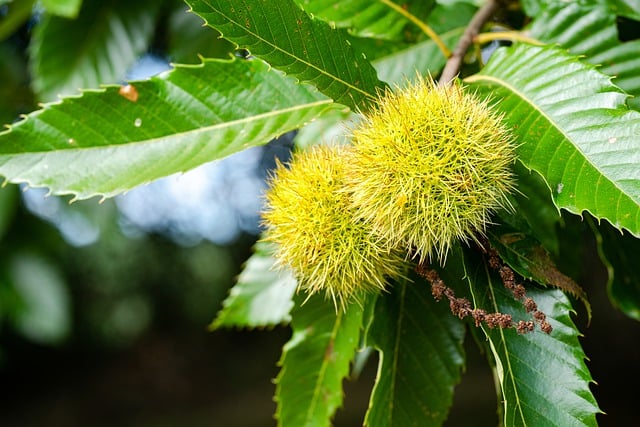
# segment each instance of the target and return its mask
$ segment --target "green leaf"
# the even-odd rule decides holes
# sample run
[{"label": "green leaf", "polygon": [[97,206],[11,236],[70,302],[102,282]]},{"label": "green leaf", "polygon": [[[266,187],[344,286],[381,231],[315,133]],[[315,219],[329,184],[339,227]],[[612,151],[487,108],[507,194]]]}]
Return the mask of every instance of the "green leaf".
[{"label": "green leaf", "polygon": [[[573,237],[567,228],[559,229],[565,225],[557,208],[554,204],[547,184],[541,176],[534,171],[527,171],[520,162],[516,162],[515,169],[517,178],[518,192],[510,197],[515,212],[498,211],[499,224],[490,228],[487,234],[493,246],[508,265],[523,277],[545,285],[553,286],[571,294],[582,301],[590,319],[591,308],[584,290],[572,279],[560,271],[551,258],[566,260],[570,257],[561,251],[561,238]],[[577,252],[574,248],[571,253]]]},{"label": "green leaf", "polygon": [[293,296],[296,290],[297,282],[290,272],[276,268],[270,245],[265,243],[256,243],[255,252],[248,260],[236,283],[223,303],[223,308],[209,328],[213,329],[234,326],[251,328],[273,326],[290,321],[290,312],[293,307]]},{"label": "green leaf", "polygon": [[324,21],[312,19],[291,0],[187,0],[193,11],[203,18],[207,24],[221,32],[224,37],[275,67],[297,78],[301,81],[313,84],[320,91],[337,102],[348,106],[353,109],[364,108],[375,99],[376,91],[385,86],[377,79],[375,71],[369,62],[350,46],[346,32],[340,29],[333,29]]},{"label": "green leaf", "polygon": [[348,139],[347,130],[350,124],[357,118],[356,114],[347,109],[343,110],[338,109],[334,109],[325,114],[299,130],[294,139],[296,147],[300,149],[304,149],[320,143],[337,144],[348,144]]},{"label": "green leaf", "polygon": [[[640,113],[628,109],[624,103],[627,96],[609,82],[609,78],[557,48],[519,45],[497,50],[487,65],[481,72],[466,79],[474,88],[495,100],[496,108],[505,114],[505,120],[512,127],[517,140],[517,156],[526,167],[540,173],[553,191],[555,205],[576,214],[588,211],[598,218],[605,218],[617,227],[627,229],[636,235],[640,235],[640,146],[637,136],[640,132]],[[571,82],[571,90],[566,90],[567,82]]]},{"label": "green leaf", "polygon": [[0,126],[5,123],[11,122],[18,118],[21,112],[33,110],[35,103],[33,99],[33,95],[28,86],[28,72],[25,58],[7,43],[0,43],[0,72],[0,101]]},{"label": "green leaf", "polygon": [[532,234],[549,252],[558,257],[560,251],[557,228],[561,223],[561,215],[554,203],[549,189],[543,177],[535,171],[527,170],[520,162],[516,162],[514,169],[515,170],[518,190],[515,194],[510,195],[510,202],[514,208],[513,212],[505,210],[498,211],[499,223],[508,224],[515,229]]},{"label": "green leaf", "polygon": [[9,230],[11,224],[18,209],[19,199],[17,187],[12,186],[10,187],[6,187],[0,188],[0,241]]},{"label": "green leaf", "polygon": [[201,62],[200,57],[211,58],[228,58],[232,55],[235,48],[230,42],[221,38],[219,33],[211,28],[202,26],[202,20],[195,14],[185,12],[186,6],[183,2],[172,11],[168,19],[168,40],[167,53],[172,63],[191,64]]},{"label": "green leaf", "polygon": [[522,3],[528,15],[537,18],[543,13],[550,9],[556,9],[563,6],[568,6],[574,3],[578,3],[584,6],[594,7],[598,8],[604,6],[616,15],[628,17],[636,20],[640,19],[640,2],[637,0],[582,0],[579,2],[569,2],[565,0],[523,0]]},{"label": "green leaf", "polygon": [[178,66],[172,71],[146,81],[136,82],[129,87],[111,86],[101,90],[84,92],[81,97],[71,97],[33,113],[0,135],[0,173],[11,182],[25,182],[32,186],[48,186],[53,194],[73,194],[78,200],[95,196],[109,197],[160,177],[187,170],[252,146],[263,144],[284,133],[302,126],[331,107],[333,103],[312,88],[297,84],[258,60],[207,60],[196,66]]},{"label": "green leaf", "polygon": [[28,20],[31,15],[35,0],[21,0],[23,1],[5,2],[9,4],[6,8],[4,16],[1,17],[0,22],[0,41],[4,40],[10,36],[22,25]]},{"label": "green leaf", "polygon": [[117,83],[123,80],[126,72],[147,49],[155,27],[155,19],[161,3],[151,0],[138,1],[120,0],[105,2],[98,0],[86,0],[77,19],[71,20],[47,14],[43,16],[41,21],[35,28],[30,47],[31,70],[33,77],[33,86],[41,100],[52,101],[60,94],[71,94],[82,88],[97,88],[101,84]]},{"label": "green leaf", "polygon": [[24,253],[13,257],[9,266],[9,274],[14,287],[21,300],[21,308],[17,313],[15,320],[16,326],[22,334],[34,341],[49,344],[61,342],[67,335],[71,328],[71,308],[70,296],[66,285],[58,269],[53,266],[39,256],[32,254]]},{"label": "green leaf", "polygon": [[42,4],[48,13],[68,18],[75,18],[78,14],[82,5],[82,0],[42,0]]},{"label": "green leaf", "polygon": [[574,54],[580,53],[589,56],[593,56],[609,49],[614,45],[620,43],[617,39],[615,23],[615,17],[605,4],[586,4],[582,2],[559,2],[554,4],[550,4],[540,12],[529,29],[531,36],[545,42],[560,44]]},{"label": "green leaf", "polygon": [[544,285],[557,288],[581,300],[585,307],[589,320],[591,319],[591,307],[585,291],[572,279],[560,271],[544,247],[534,238],[524,233],[513,230],[508,227],[501,226],[494,228],[488,233],[492,244],[503,260],[515,271],[523,277]]},{"label": "green leaf", "polygon": [[[380,0],[351,0],[339,2],[332,0],[295,0],[299,5],[308,13],[330,23],[331,27],[349,28],[353,34],[363,37],[402,40],[406,36],[407,28],[409,21]],[[435,2],[431,0],[427,1],[421,0],[402,1],[401,6],[420,19],[426,20]]]},{"label": "green leaf", "polygon": [[606,223],[601,223],[597,227],[591,223],[598,245],[598,253],[608,272],[607,288],[610,299],[614,305],[628,316],[640,321],[640,267],[637,261],[638,254],[640,254],[640,240],[631,236],[627,233],[622,234]]},{"label": "green leaf", "polygon": [[314,427],[329,426],[332,417],[337,409],[341,406],[343,397],[342,382],[349,372],[349,366],[358,346],[362,321],[363,309],[356,304],[349,306],[346,311],[336,311],[334,305],[319,295],[314,295],[301,304],[303,296],[297,299],[297,305],[292,314],[293,336],[284,347],[280,364],[282,368],[277,378],[276,399],[278,406],[276,417],[280,427]]},{"label": "green leaf", "polygon": [[411,277],[415,282],[404,281],[393,286],[389,293],[379,296],[376,304],[374,318],[367,335],[367,344],[376,348],[381,353],[376,381],[364,425],[371,427],[440,426],[446,418],[453,399],[454,386],[459,382],[465,358],[462,344],[464,337],[464,324],[452,315],[446,303],[437,303],[431,294],[429,283],[417,277]]},{"label": "green leaf", "polygon": [[[596,426],[596,414],[600,412],[589,388],[592,379],[585,363],[585,356],[578,339],[580,334],[570,317],[572,309],[567,297],[559,290],[540,290],[529,286],[527,296],[532,297],[553,327],[553,332],[549,335],[538,330],[522,335],[518,334],[515,329],[489,329],[483,324],[482,329],[487,339],[485,346],[495,360],[495,369],[502,393],[501,400],[503,407],[503,425],[511,427],[526,426],[536,427],[545,426]],[[465,266],[474,305],[490,312],[499,312],[512,315],[515,320],[531,320],[521,303],[515,300],[508,290],[488,272],[484,263],[473,263],[466,259]]]},{"label": "green leaf", "polygon": [[[372,61],[380,79],[391,84],[402,84],[407,79],[411,80],[415,78],[416,71],[423,75],[430,74],[434,76],[438,75],[445,64],[446,59],[435,43],[431,40],[427,40]],[[440,36],[443,41],[450,49],[454,48],[476,10],[469,4],[459,3],[451,6],[438,5],[430,16],[427,22]]]},{"label": "green leaf", "polygon": [[640,57],[637,53],[640,49],[640,40],[631,41],[623,43],[619,40],[616,22],[617,16],[616,11],[606,4],[596,4],[586,5],[574,2],[560,4],[547,8],[533,23],[530,29],[531,36],[545,42],[559,44],[575,55],[583,55],[585,61],[595,65],[599,65],[598,70],[603,73],[615,77],[614,82],[628,93],[634,96],[626,101],[634,108],[638,109],[640,105],[640,81],[637,77],[637,71],[640,67]]},{"label": "green leaf", "polygon": [[[430,74],[434,76],[440,72],[445,63],[445,58],[432,39],[412,45],[402,45],[403,48],[382,54],[372,61],[380,79],[390,84],[402,85],[415,78],[417,71],[422,75]],[[301,129],[296,136],[296,146],[304,147],[323,142],[345,143],[347,138],[346,131],[356,118],[354,114],[347,111],[332,110],[331,114],[325,115],[307,126]],[[437,32],[448,47],[453,49],[474,13],[476,9],[465,3],[457,3],[450,6],[437,5],[429,17],[428,24]],[[351,39],[353,43],[359,39]]]},{"label": "green leaf", "polygon": [[544,8],[544,4],[539,0],[520,0],[524,11],[527,15],[531,17],[535,17],[539,15]]},{"label": "green leaf", "polygon": [[640,1],[636,0],[610,0],[606,1],[612,5],[612,9],[617,13],[617,15],[628,17],[636,20],[640,20]]}]

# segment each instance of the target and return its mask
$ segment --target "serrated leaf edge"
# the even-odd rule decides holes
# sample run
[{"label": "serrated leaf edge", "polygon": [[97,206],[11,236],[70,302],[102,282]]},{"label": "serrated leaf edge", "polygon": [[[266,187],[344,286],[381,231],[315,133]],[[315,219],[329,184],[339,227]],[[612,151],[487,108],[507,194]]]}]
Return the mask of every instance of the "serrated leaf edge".
[{"label": "serrated leaf edge", "polygon": [[[363,95],[371,101],[377,100],[376,96],[353,85],[332,74],[328,73],[324,70],[307,61],[302,58],[293,55],[267,40],[260,37],[255,33],[250,31],[245,27],[236,21],[231,19],[222,12],[217,11],[230,22],[246,31],[257,39],[272,47],[275,50],[295,60],[300,62],[326,76]],[[299,9],[308,16],[311,21],[321,22],[329,26],[330,30],[340,32],[346,33],[346,31],[338,28],[332,28],[329,24],[324,21],[317,20],[308,14],[304,9]],[[212,27],[206,19],[196,13],[190,5],[188,12],[196,14],[205,23],[202,25]],[[242,46],[234,41],[226,38],[223,32],[218,30],[220,33],[220,37],[225,39],[232,43],[238,48],[242,48]],[[289,76],[294,78],[300,83],[304,84],[306,81],[301,80],[294,75],[290,74],[280,70],[280,71]]]},{"label": "serrated leaf edge", "polygon": [[[541,109],[520,91],[507,82],[489,75],[480,72],[464,78],[464,82],[472,83],[486,81],[491,82],[508,89],[542,115],[552,126],[559,133],[568,141],[572,141],[563,128],[559,126],[545,111]],[[626,230],[636,237],[640,236],[627,228],[616,224],[608,218],[597,215],[589,209],[572,209],[572,207],[560,206],[553,195],[553,191],[545,175],[533,167],[529,167],[526,163],[519,161],[529,171],[534,171],[540,174],[550,192],[553,203],[558,210],[563,209],[570,213],[582,216],[585,212],[590,214],[598,221],[605,220],[616,228]],[[625,100],[631,96],[613,83],[612,77],[599,71],[595,65],[581,61],[579,56],[572,55],[565,49],[552,45],[546,45],[547,51],[550,47],[574,58],[575,62],[585,67],[585,69],[596,72],[606,79],[610,85],[607,92],[612,92],[617,94],[623,96]],[[631,198],[625,191],[620,188],[616,182],[612,180],[596,166],[578,145],[572,143],[571,145],[580,153],[584,160],[617,189],[626,197]],[[633,112],[625,102],[615,108],[626,113]]]},{"label": "serrated leaf edge", "polygon": [[[115,190],[110,192],[84,192],[64,190],[52,190],[47,184],[37,185],[27,179],[3,177],[2,187],[8,184],[24,184],[27,188],[45,188],[50,189],[45,196],[72,196],[70,203],[96,197],[100,198],[99,203],[103,203],[108,198],[128,192],[131,188]],[[280,110],[272,111],[240,119],[204,127],[195,128],[186,132],[175,133],[171,135],[196,135],[200,133],[233,126],[286,113],[323,105],[330,105],[335,102],[326,96],[326,99],[310,103],[298,105]],[[0,131],[0,137],[13,131],[13,128],[42,113],[51,107],[62,104],[69,99],[80,99],[87,93],[104,94],[110,89],[123,87],[122,85],[112,84],[104,84],[97,88],[79,89],[79,93],[66,96],[59,96],[59,100],[43,103],[39,103],[40,109],[30,113],[21,115],[21,120],[11,124],[7,124],[5,130]],[[42,155],[56,155],[67,152],[96,151],[112,149],[116,147],[124,147],[131,144],[142,145],[150,145],[159,141],[166,139],[166,136],[145,140],[144,142],[134,141],[108,146],[56,149],[48,151],[38,151],[8,154],[0,154],[0,160],[5,157],[10,158],[15,156]],[[163,80],[165,76],[180,68],[201,68],[208,62],[232,63],[236,59],[201,58],[202,62],[198,64],[171,64],[174,68],[147,79],[130,81],[129,84],[143,83],[155,80]],[[138,186],[147,184],[153,180],[141,182]],[[275,70],[284,77],[285,73]],[[297,81],[296,84],[304,84]]]},{"label": "serrated leaf edge", "polygon": [[[329,340],[324,352],[323,362],[316,379],[312,402],[307,408],[305,415],[305,420],[303,426],[310,426],[314,418],[312,416],[314,410],[318,405],[319,400],[321,399],[320,392],[320,384],[322,384],[328,368],[328,360],[325,355],[332,349],[345,314],[342,310],[338,310],[334,324],[332,328]],[[282,368],[273,383],[279,388],[280,381],[286,370],[284,363],[288,350],[297,346],[304,342],[306,335],[306,330],[295,332],[292,337],[283,347],[282,355],[277,365]],[[275,417],[278,421],[280,427],[281,406],[278,405]],[[274,397],[274,402],[279,403],[278,392]],[[334,407],[334,414],[342,405]]]}]

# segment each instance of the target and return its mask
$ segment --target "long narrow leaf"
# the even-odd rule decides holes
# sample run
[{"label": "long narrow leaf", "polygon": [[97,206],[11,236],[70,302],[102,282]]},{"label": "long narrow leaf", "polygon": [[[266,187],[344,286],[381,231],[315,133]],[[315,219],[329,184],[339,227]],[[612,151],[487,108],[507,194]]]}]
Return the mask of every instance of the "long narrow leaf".
[{"label": "long narrow leaf", "polygon": [[348,106],[353,109],[364,108],[375,99],[376,90],[385,86],[377,79],[375,71],[369,62],[352,48],[344,30],[331,28],[325,21],[313,19],[291,0],[187,0],[193,11],[203,18],[208,25],[218,30],[227,39],[249,50],[251,54],[263,59],[276,68],[301,80],[313,84],[320,91],[337,102]]},{"label": "long narrow leaf", "polygon": [[503,210],[497,212],[499,224],[508,224],[519,231],[531,234],[554,256],[558,256],[560,248],[558,238],[558,227],[561,222],[561,214],[554,202],[544,178],[534,171],[528,170],[518,161],[515,166],[516,177],[519,191],[511,195],[510,200],[516,214]]},{"label": "long narrow leaf", "polygon": [[302,126],[330,108],[334,103],[310,87],[298,84],[260,61],[230,61],[208,60],[200,65],[180,67],[148,81],[137,82],[128,87],[111,86],[101,90],[88,92],[46,106],[0,134],[0,174],[11,182],[50,187],[52,194],[71,194],[80,199],[96,196],[109,197],[160,177],[187,170],[251,146],[264,144],[278,135]]},{"label": "long narrow leaf", "polygon": [[[637,0],[583,0],[578,3],[583,5],[594,6],[599,6],[604,4],[618,15],[637,20],[640,20],[640,2]],[[537,18],[548,9],[553,9],[559,6],[566,6],[569,4],[579,2],[569,2],[565,0],[522,0],[523,6],[528,15]]]}]

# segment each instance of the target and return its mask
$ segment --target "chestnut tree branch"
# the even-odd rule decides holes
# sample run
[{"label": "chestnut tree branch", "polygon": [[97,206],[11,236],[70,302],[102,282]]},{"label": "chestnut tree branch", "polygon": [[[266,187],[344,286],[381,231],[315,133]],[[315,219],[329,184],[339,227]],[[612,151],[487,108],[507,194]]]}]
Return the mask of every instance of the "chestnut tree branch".
[{"label": "chestnut tree branch", "polygon": [[476,13],[465,30],[452,54],[448,59],[439,81],[439,85],[448,85],[457,75],[461,67],[465,55],[470,46],[473,42],[474,38],[479,34],[482,27],[491,17],[495,13],[499,6],[498,0],[488,0]]}]

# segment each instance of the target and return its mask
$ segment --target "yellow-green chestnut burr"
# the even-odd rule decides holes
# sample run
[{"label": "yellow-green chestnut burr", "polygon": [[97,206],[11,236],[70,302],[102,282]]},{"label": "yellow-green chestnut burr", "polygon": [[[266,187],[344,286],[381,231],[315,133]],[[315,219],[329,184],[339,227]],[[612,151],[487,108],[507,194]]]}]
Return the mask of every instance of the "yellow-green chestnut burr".
[{"label": "yellow-green chestnut burr", "polygon": [[263,213],[266,240],[275,244],[275,255],[279,264],[292,269],[298,281],[299,288],[310,293],[324,293],[342,308],[365,293],[383,290],[388,279],[401,277],[406,271],[405,251],[393,249],[377,235],[373,234],[367,222],[357,219],[350,210],[349,194],[343,191],[345,162],[348,157],[349,147],[319,145],[305,151],[295,153],[288,165],[278,164],[270,182],[270,187],[266,194],[266,206]]},{"label": "yellow-green chestnut burr", "polygon": [[373,110],[365,114],[361,122],[352,129],[353,146],[347,164],[345,178],[346,191],[350,194],[351,209],[357,219],[370,225],[376,234],[395,248],[403,248],[421,262],[428,260],[444,263],[448,251],[455,241],[477,240],[491,222],[492,213],[498,209],[510,207],[507,195],[514,190],[514,179],[511,168],[515,160],[514,146],[510,132],[488,103],[467,92],[457,83],[447,86],[438,86],[430,79],[417,78],[416,83],[384,93]]}]

